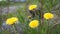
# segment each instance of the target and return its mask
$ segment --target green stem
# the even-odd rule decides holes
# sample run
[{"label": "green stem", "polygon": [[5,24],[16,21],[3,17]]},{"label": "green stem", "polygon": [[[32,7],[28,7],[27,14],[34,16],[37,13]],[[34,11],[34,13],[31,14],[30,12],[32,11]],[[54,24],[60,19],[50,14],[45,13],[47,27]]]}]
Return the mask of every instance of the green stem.
[{"label": "green stem", "polygon": [[13,27],[15,34],[17,34],[17,32],[14,25],[13,26]]},{"label": "green stem", "polygon": [[47,24],[48,22],[47,27],[47,34],[49,34],[49,20],[47,20]]}]

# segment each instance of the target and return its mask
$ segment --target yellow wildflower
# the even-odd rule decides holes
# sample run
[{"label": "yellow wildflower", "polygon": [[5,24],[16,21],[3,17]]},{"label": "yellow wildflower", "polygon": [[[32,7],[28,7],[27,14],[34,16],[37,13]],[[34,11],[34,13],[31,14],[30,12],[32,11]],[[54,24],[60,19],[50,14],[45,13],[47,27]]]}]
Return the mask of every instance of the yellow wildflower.
[{"label": "yellow wildflower", "polygon": [[51,13],[45,13],[44,16],[45,19],[50,19],[54,17],[55,16]]},{"label": "yellow wildflower", "polygon": [[39,23],[39,21],[38,20],[34,20],[30,22],[29,25],[31,28],[35,28],[38,27]]},{"label": "yellow wildflower", "polygon": [[32,10],[37,8],[37,5],[30,5],[29,8],[29,10]]},{"label": "yellow wildflower", "polygon": [[11,17],[13,18],[10,18],[6,20],[6,24],[11,25],[17,22],[18,20],[19,19],[15,17]]}]

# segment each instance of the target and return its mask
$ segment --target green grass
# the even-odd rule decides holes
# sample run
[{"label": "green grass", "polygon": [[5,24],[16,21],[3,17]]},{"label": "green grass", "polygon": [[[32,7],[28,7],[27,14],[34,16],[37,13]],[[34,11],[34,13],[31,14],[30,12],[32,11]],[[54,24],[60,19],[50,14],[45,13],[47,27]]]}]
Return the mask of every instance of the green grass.
[{"label": "green grass", "polygon": [[[39,27],[38,27],[34,29],[33,29],[29,27],[29,22],[33,19],[28,19],[28,17],[27,17],[29,13],[26,11],[29,9],[26,9],[27,3],[30,4],[37,4],[38,6],[39,2],[40,1],[34,0],[30,0],[30,2],[22,3],[14,3],[9,6],[14,6],[12,5],[16,6],[14,5],[18,6],[16,5],[22,5],[23,3],[23,7],[21,8],[17,8],[19,9],[15,12],[10,13],[7,15],[2,15],[2,19],[5,19],[5,16],[7,16],[7,18],[13,17],[17,17],[18,18],[21,25],[19,25],[23,30],[22,29],[23,33],[24,34],[56,34],[58,33],[56,32],[60,32],[60,24],[57,25],[56,28],[53,28],[52,24],[49,28],[48,30],[48,23],[50,22],[44,19],[44,24],[42,25],[40,20],[40,24]],[[53,1],[51,0],[48,1],[48,0],[45,1],[43,1],[44,5],[43,7],[45,8],[43,8],[44,10],[42,11],[47,10],[44,12],[51,12],[51,9],[53,5],[51,2]],[[1,32],[0,33],[1,34],[9,34],[7,32],[9,31],[5,30]],[[57,4],[57,1],[53,2]],[[49,33],[46,31],[49,30]],[[48,2],[47,4],[45,3]],[[36,19],[38,18],[33,18]],[[1,22],[1,24],[2,24],[2,23]],[[57,28],[57,26],[58,26],[58,27]],[[53,29],[55,30],[52,30]],[[59,33],[59,34],[60,34],[60,33]]]}]

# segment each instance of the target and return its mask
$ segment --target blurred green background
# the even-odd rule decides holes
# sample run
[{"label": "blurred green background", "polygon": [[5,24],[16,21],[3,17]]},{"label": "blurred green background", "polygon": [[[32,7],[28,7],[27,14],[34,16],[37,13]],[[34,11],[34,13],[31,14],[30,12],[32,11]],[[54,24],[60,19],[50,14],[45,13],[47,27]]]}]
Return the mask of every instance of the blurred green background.
[{"label": "blurred green background", "polygon": [[[17,0],[19,1],[13,0],[0,0],[0,34],[60,34],[60,0],[19,0],[21,1]],[[48,12],[50,12],[54,14],[54,19],[48,20],[48,21],[44,19],[45,20],[40,19],[40,24],[38,28],[33,29],[28,26],[29,22],[34,19],[38,19],[36,18],[29,19],[28,16],[31,15],[28,10],[28,6],[30,5],[38,5],[38,7],[42,9],[40,10],[45,13]],[[4,24],[7,18],[11,18],[9,17],[18,17],[19,20],[19,24],[16,24],[15,26],[17,33],[14,32],[12,27],[10,26],[8,26]],[[42,23],[44,22],[44,24],[42,26],[41,23]],[[47,24],[49,23],[49,25],[48,25]],[[49,30],[48,27],[48,26],[49,26]]]}]

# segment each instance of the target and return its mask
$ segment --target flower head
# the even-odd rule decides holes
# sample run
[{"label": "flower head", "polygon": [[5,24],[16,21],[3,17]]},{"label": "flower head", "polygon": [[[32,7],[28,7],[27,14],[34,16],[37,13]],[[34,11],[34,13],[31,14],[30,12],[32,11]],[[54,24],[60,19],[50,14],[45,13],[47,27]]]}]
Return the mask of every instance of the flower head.
[{"label": "flower head", "polygon": [[33,10],[37,8],[37,5],[30,5],[29,8],[29,10]]},{"label": "flower head", "polygon": [[34,20],[30,22],[29,25],[31,28],[35,28],[38,27],[39,23],[39,21],[38,20]]},{"label": "flower head", "polygon": [[11,17],[13,18],[10,18],[6,20],[6,24],[11,25],[17,22],[18,20],[19,19],[15,17]]},{"label": "flower head", "polygon": [[44,16],[45,19],[50,19],[54,17],[55,16],[51,13],[45,13]]}]

